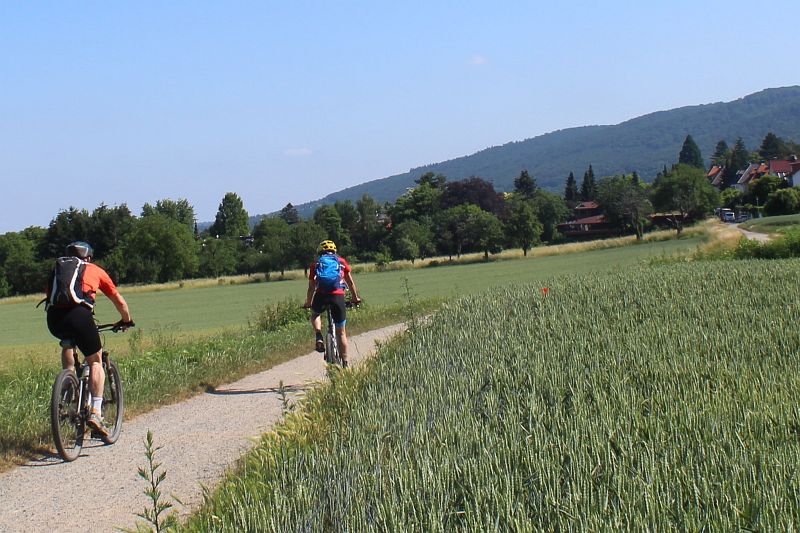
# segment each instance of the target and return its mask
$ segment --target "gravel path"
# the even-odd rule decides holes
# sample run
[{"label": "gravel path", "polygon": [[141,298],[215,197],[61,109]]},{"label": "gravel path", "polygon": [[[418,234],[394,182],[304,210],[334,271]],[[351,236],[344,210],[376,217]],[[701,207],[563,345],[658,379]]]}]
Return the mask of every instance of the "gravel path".
[{"label": "gravel path", "polygon": [[756,240],[760,242],[767,242],[771,239],[771,235],[763,233],[755,232],[746,230],[737,225],[737,227],[741,233],[742,232],[745,237],[752,240]]},{"label": "gravel path", "polygon": [[[58,456],[42,458],[0,475],[0,532],[36,532],[116,531],[120,528],[134,528],[139,519],[134,515],[145,507],[144,482],[137,474],[138,467],[145,466],[144,442],[148,429],[153,431],[155,444],[162,447],[155,456],[167,473],[162,489],[164,495],[174,494],[185,504],[179,510],[185,514],[202,502],[202,486],[213,487],[231,465],[257,442],[258,437],[281,419],[283,402],[279,390],[281,381],[294,402],[305,390],[324,378],[325,370],[320,353],[313,352],[268,370],[187,400],[126,421],[119,441],[112,446],[104,446],[98,441],[89,441],[78,459],[71,463],[63,463]],[[355,364],[374,353],[377,341],[384,341],[403,330],[403,325],[396,325],[350,337],[350,354]]]}]

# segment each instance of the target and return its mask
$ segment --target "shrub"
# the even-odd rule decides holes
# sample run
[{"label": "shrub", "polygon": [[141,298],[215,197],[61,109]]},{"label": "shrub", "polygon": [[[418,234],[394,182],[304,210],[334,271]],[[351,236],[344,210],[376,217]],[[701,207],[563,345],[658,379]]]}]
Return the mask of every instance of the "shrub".
[{"label": "shrub", "polygon": [[265,306],[255,314],[254,318],[249,322],[251,329],[259,331],[270,331],[287,326],[294,323],[300,323],[308,319],[307,311],[303,309],[300,303],[289,298],[281,301],[272,306]]}]

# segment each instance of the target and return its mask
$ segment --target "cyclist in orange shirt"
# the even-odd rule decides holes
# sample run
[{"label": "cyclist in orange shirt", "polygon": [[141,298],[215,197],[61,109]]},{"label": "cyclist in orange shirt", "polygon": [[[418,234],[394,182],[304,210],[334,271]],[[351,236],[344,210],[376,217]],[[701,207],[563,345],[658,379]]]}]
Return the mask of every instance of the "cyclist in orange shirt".
[{"label": "cyclist in orange shirt", "polygon": [[102,423],[102,402],[105,376],[102,367],[102,344],[93,316],[95,297],[98,289],[110,299],[122,318],[117,324],[123,329],[134,325],[126,302],[105,270],[91,262],[93,253],[91,246],[80,240],[67,245],[66,253],[67,257],[76,257],[85,262],[82,280],[82,296],[81,303],[56,305],[51,302],[47,307],[47,323],[49,331],[60,340],[62,367],[74,371],[73,344],[77,346],[83,354],[86,362],[91,365],[91,376],[90,391],[92,395],[92,412],[87,423],[94,431],[102,436],[108,436],[108,431]]}]

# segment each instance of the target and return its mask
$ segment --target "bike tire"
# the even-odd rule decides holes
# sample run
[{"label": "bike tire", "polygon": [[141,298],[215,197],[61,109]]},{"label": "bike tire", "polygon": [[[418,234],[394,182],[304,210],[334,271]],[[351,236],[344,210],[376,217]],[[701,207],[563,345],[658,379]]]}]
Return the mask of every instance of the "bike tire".
[{"label": "bike tire", "polygon": [[124,408],[124,401],[123,386],[119,372],[115,363],[108,358],[103,366],[106,380],[104,388],[103,399],[103,412],[105,424],[109,432],[108,436],[102,437],[102,441],[107,444],[114,444],[118,439],[121,432]]},{"label": "bike tire", "polygon": [[81,453],[85,432],[84,421],[79,403],[80,384],[77,377],[73,371],[64,369],[58,375],[53,385],[50,410],[51,418],[51,428],[54,442],[60,456],[67,462],[74,461]]},{"label": "bike tire", "polygon": [[338,347],[338,343],[334,335],[329,332],[327,336],[326,349],[328,356],[328,363],[341,366],[341,359]]}]

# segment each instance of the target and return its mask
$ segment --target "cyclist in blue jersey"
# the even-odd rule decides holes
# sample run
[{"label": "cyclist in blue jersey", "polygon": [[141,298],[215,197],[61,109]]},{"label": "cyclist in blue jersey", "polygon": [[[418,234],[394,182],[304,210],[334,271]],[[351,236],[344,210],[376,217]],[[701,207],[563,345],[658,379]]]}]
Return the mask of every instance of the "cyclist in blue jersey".
[{"label": "cyclist in blue jersey", "polygon": [[[335,323],[342,361],[344,367],[349,366],[348,353],[348,342],[346,334],[346,320],[345,289],[349,288],[351,295],[351,302],[357,304],[361,302],[352,274],[351,268],[345,259],[337,255],[335,242],[329,240],[323,240],[319,246],[320,258],[312,264],[309,270],[309,280],[306,300],[304,306],[312,309],[311,322],[316,338],[315,347],[318,352],[324,352],[324,342],[322,334],[322,321],[320,316],[329,304],[333,319]],[[320,266],[334,261],[338,263],[337,273],[338,281],[332,284],[321,278],[325,275]]]}]

